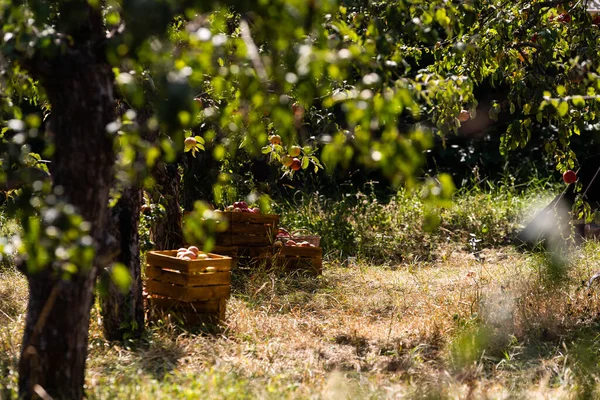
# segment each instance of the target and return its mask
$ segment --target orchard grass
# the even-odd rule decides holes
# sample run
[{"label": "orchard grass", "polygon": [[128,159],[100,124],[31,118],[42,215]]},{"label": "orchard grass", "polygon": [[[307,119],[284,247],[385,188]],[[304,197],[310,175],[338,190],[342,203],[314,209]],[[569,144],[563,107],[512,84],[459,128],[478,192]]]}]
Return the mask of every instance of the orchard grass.
[{"label": "orchard grass", "polygon": [[[227,322],[218,334],[205,334],[187,331],[168,318],[150,325],[142,341],[114,344],[103,339],[97,306],[92,313],[86,388],[89,399],[193,399],[300,398],[347,399],[362,398],[577,398],[598,396],[600,350],[600,285],[587,288],[586,281],[595,273],[600,259],[600,244],[591,241],[570,252],[561,280],[551,280],[547,271],[549,257],[541,253],[522,252],[509,245],[487,241],[473,249],[460,231],[453,239],[437,243],[434,257],[376,264],[364,257],[350,263],[331,260],[325,264],[323,276],[317,278],[301,275],[282,276],[262,271],[234,275],[232,297],[228,303]],[[26,280],[13,269],[0,269],[0,398],[16,398],[17,382],[16,368],[27,300]],[[499,210],[508,210],[511,204],[531,204],[524,200],[512,202],[496,203]],[[459,202],[474,203],[467,196],[498,196],[482,193],[467,193]],[[456,216],[460,226],[467,232],[466,217]],[[523,214],[523,207],[510,212]]]}]

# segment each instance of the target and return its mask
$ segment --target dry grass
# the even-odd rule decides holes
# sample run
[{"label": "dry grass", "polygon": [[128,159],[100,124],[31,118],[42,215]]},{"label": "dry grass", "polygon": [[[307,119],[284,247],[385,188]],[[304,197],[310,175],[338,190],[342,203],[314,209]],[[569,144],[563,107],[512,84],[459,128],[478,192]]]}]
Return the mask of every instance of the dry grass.
[{"label": "dry grass", "polygon": [[17,374],[16,367],[19,356],[20,344],[25,317],[28,295],[27,281],[19,272],[11,268],[0,268],[0,399],[7,397],[10,390],[15,391],[17,387]]},{"label": "dry grass", "polygon": [[[168,323],[151,326],[143,340],[129,345],[105,342],[100,332],[97,309],[93,314],[86,388],[91,399],[232,398],[572,398],[594,395],[600,378],[598,324],[599,288],[589,290],[581,284],[596,271],[600,247],[591,243],[572,254],[568,276],[557,283],[547,279],[545,258],[540,255],[524,255],[509,247],[482,251],[477,257],[455,246],[446,245],[437,261],[389,266],[362,265],[350,267],[328,264],[323,277],[277,276],[259,272],[235,278],[234,295],[228,305],[228,320],[225,329],[218,335],[193,334]],[[27,296],[26,281],[14,271],[0,273],[0,388],[16,389],[15,367]]]}]

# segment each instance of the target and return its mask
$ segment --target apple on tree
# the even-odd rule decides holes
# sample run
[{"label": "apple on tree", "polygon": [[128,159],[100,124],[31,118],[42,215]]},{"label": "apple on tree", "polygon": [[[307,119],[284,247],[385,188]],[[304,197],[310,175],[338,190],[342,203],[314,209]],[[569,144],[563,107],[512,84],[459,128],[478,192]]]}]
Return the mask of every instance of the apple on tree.
[{"label": "apple on tree", "polygon": [[301,118],[304,114],[305,110],[303,106],[300,104],[296,102],[292,104],[292,111],[295,117],[297,118]]},{"label": "apple on tree", "polygon": [[196,157],[195,156],[198,151],[204,151],[205,149],[204,144],[205,142],[203,138],[199,136],[190,136],[185,138],[184,143],[184,152],[192,152],[192,156]]},{"label": "apple on tree", "polygon": [[293,158],[288,155],[284,155],[281,159],[282,164],[286,167],[290,167],[291,166],[293,162]]},{"label": "apple on tree", "polygon": [[184,141],[185,146],[187,149],[191,149],[192,148],[197,144],[197,140],[193,137],[187,137]]},{"label": "apple on tree", "polygon": [[577,180],[577,176],[575,172],[571,170],[568,170],[563,173],[563,179],[566,184],[571,184],[576,182]]},{"label": "apple on tree", "polygon": [[294,145],[289,148],[288,153],[290,157],[297,157],[299,156],[301,152],[301,148],[298,146]]},{"label": "apple on tree", "polygon": [[291,169],[295,171],[299,170],[301,167],[301,161],[297,158],[293,158],[291,166]]},{"label": "apple on tree", "polygon": [[[315,174],[320,169],[324,169],[317,157],[313,155],[313,151],[309,145],[303,148],[298,145],[293,145],[286,148],[286,146],[282,145],[281,135],[273,134],[268,137],[269,143],[261,148],[262,154],[269,155],[269,162],[279,161],[283,167],[284,172],[284,176],[288,176],[293,177],[294,172],[307,167],[311,164],[313,165]],[[297,158],[303,155],[301,160]],[[238,212],[236,210],[231,211]]]},{"label": "apple on tree", "polygon": [[270,136],[269,137],[269,142],[274,145],[281,145],[281,137],[278,135],[272,135]]}]

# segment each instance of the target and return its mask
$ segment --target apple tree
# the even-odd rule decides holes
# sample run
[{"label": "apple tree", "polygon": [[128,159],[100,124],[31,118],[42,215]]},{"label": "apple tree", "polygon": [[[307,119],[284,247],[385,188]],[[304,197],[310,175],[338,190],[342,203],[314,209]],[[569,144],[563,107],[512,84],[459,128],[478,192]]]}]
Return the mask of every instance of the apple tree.
[{"label": "apple tree", "polygon": [[[432,131],[444,135],[454,132],[477,109],[473,88],[484,81],[511,87],[507,98],[493,105],[492,116],[506,106],[513,117],[502,146],[506,150],[525,145],[538,125],[551,124],[557,131],[557,140],[546,144],[561,169],[574,163],[568,140],[596,121],[597,54],[594,50],[599,32],[581,2],[478,0],[459,2],[413,0],[394,2],[357,0],[171,1],[112,0],[108,1],[71,0],[29,1],[0,0],[0,66],[1,178],[27,167],[39,167],[41,158],[31,152],[31,143],[41,137],[45,142],[51,180],[25,174],[13,207],[23,226],[23,237],[0,243],[0,250],[17,249],[31,289],[19,368],[20,396],[47,395],[82,399],[89,321],[97,276],[107,268],[117,282],[124,271],[113,263],[122,256],[134,282],[128,299],[107,305],[108,315],[120,307],[127,315],[117,312],[109,332],[128,318],[140,325],[139,247],[137,233],[142,187],[169,184],[163,168],[183,154],[185,133],[202,126],[201,140],[218,161],[242,148],[249,154],[266,154],[288,174],[311,168],[332,170],[352,162],[382,170],[393,183],[415,185],[424,150],[432,145]],[[428,180],[422,194],[433,202],[450,199],[452,182],[448,176]],[[319,115],[327,127],[314,138],[302,134],[303,124]],[[44,115],[23,113],[23,101],[44,109]],[[286,157],[299,152],[300,167]],[[161,168],[162,181],[151,169]],[[229,178],[223,175],[221,190]]]}]

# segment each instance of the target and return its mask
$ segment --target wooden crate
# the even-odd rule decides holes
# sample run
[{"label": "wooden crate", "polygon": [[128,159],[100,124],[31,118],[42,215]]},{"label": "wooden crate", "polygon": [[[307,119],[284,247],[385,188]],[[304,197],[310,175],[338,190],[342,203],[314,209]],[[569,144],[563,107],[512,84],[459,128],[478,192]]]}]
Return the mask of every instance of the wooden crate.
[{"label": "wooden crate", "polygon": [[231,258],[213,253],[208,253],[209,258],[204,260],[183,260],[175,258],[177,251],[152,251],[147,253],[146,279],[147,303],[152,310],[175,311],[183,316],[191,325],[201,321],[216,321],[223,320],[225,315],[226,300],[230,297],[231,289]]},{"label": "wooden crate", "polygon": [[215,235],[215,241],[218,246],[268,246],[272,244],[277,233],[279,219],[279,215],[260,214],[237,212],[221,212],[227,222],[228,226],[226,230]]},{"label": "wooden crate", "polygon": [[273,258],[273,267],[287,272],[300,271],[307,271],[319,276],[322,272],[322,248],[318,247],[304,247],[284,246],[278,248]]},{"label": "wooden crate", "polygon": [[183,302],[156,295],[148,295],[147,302],[149,311],[148,315],[151,320],[162,318],[169,314],[186,325],[202,325],[207,324],[212,325],[216,325],[225,320],[226,308],[226,299],[190,302]]},{"label": "wooden crate", "polygon": [[584,224],[583,235],[584,237],[590,239],[596,239],[600,238],[600,225],[594,223]]}]

